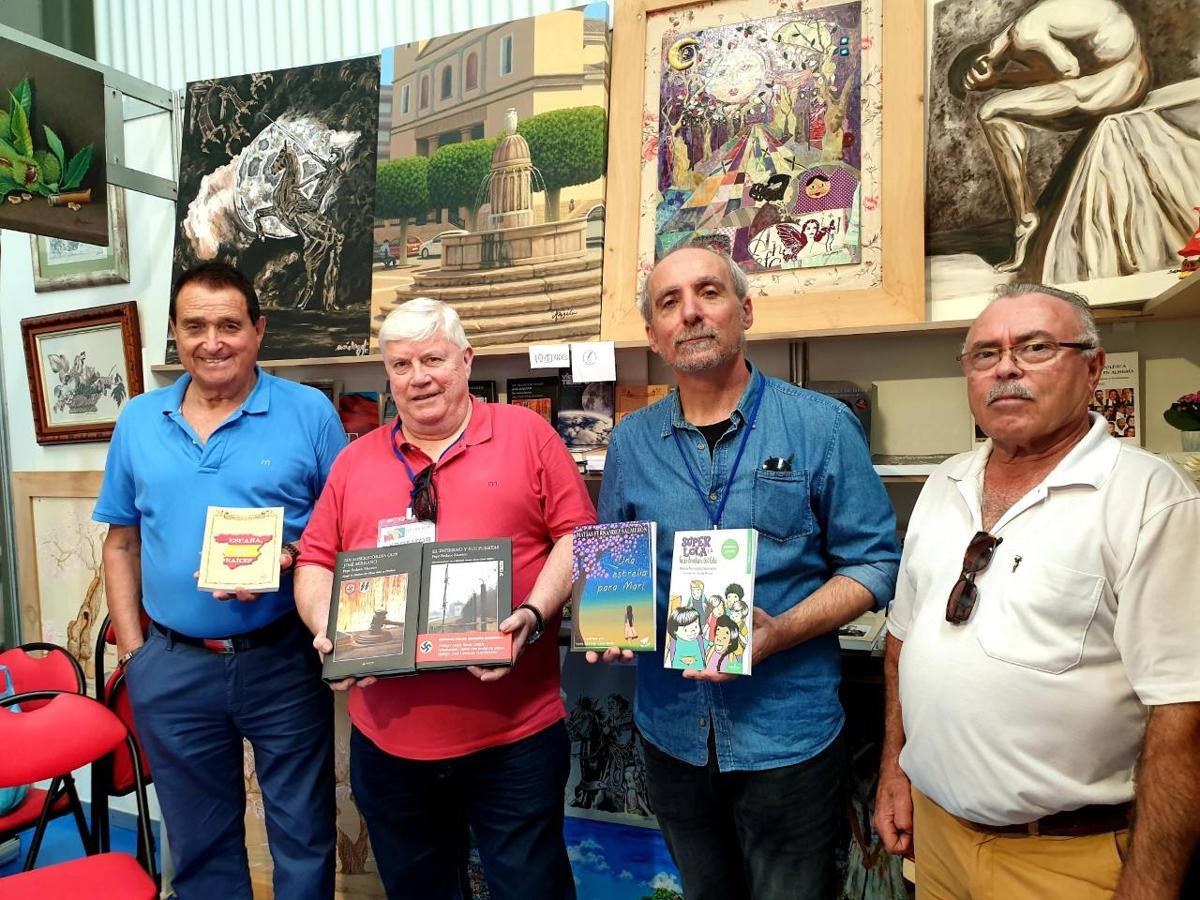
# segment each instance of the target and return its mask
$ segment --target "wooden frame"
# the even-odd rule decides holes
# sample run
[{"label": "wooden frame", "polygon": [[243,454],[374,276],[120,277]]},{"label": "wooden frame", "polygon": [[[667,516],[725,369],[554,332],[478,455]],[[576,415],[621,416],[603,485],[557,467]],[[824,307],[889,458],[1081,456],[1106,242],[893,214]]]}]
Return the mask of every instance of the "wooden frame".
[{"label": "wooden frame", "polygon": [[130,302],[23,319],[21,324],[37,442],[41,444],[72,443],[109,440],[124,400],[143,391],[140,334],[136,303]]},{"label": "wooden frame", "polygon": [[[772,294],[750,285],[755,305],[755,324],[748,337],[755,339],[787,338],[803,331],[919,322],[925,319],[923,172],[923,41],[911,37],[924,34],[924,0],[888,0],[882,20],[882,69],[886,74],[883,95],[880,194],[882,269],[881,285],[872,288],[823,290],[793,294]],[[644,83],[648,17],[684,7],[714,5],[701,0],[616,0],[613,37],[612,72],[631,74],[611,80],[602,339],[622,341],[643,338],[645,327],[636,307],[640,270],[638,250]]]},{"label": "wooden frame", "polygon": [[34,501],[41,498],[74,498],[94,500],[98,497],[104,473],[97,471],[27,471],[12,474],[14,534],[17,564],[17,582],[19,594],[19,622],[21,641],[42,640],[42,608],[38,569],[38,550],[34,511]]},{"label": "wooden frame", "polygon": [[42,292],[125,283],[130,281],[129,252],[124,190],[110,185],[108,189],[108,212],[109,242],[107,248],[94,247],[101,255],[75,260],[53,258],[54,241],[61,240],[40,235],[31,236],[31,245],[35,292]]}]

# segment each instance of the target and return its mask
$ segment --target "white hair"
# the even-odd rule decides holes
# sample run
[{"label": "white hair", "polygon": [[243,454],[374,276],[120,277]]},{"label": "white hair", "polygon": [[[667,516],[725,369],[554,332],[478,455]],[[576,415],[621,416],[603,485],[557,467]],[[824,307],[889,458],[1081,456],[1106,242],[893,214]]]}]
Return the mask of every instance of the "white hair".
[{"label": "white hair", "polygon": [[[1088,301],[1083,295],[1043,284],[1027,282],[1014,282],[998,286],[993,297],[989,300],[988,305],[1004,298],[1037,295],[1045,296],[1065,302],[1072,307],[1078,319],[1079,329],[1076,341],[1090,345],[1090,349],[1079,351],[1082,357],[1089,359],[1096,357],[1096,350],[1101,347],[1100,338],[1096,320]],[[966,341],[964,340],[962,352],[966,351]]]},{"label": "white hair", "polygon": [[461,350],[469,349],[470,345],[457,312],[450,305],[431,298],[419,297],[407,301],[388,314],[379,330],[378,342],[381,347],[390,341],[423,341],[440,332]]}]

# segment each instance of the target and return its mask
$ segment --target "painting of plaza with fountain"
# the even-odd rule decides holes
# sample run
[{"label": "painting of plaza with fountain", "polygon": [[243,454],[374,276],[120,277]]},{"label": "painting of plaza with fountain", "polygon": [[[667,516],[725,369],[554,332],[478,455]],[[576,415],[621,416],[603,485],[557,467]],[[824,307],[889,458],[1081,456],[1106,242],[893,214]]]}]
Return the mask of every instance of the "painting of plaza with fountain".
[{"label": "painting of plaza with fountain", "polygon": [[372,283],[372,349],[381,320],[400,302],[423,295],[449,302],[459,314],[470,339],[475,346],[520,344],[538,340],[583,339],[599,336],[607,118],[608,6],[598,3],[388,49],[382,54],[381,133],[377,178]]}]

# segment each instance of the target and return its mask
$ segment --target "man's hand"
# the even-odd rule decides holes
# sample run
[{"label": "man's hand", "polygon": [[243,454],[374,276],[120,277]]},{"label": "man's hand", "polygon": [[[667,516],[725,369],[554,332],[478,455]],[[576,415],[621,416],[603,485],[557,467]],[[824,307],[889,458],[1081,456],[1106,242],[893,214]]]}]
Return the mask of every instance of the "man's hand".
[{"label": "man's hand", "polygon": [[[361,677],[348,677],[337,682],[330,683],[330,687],[336,691],[345,691],[356,685],[364,688],[378,681],[375,676],[368,675]],[[321,633],[315,636],[312,643],[323,661],[326,656],[333,651],[333,644],[325,634]]]},{"label": "man's hand", "polygon": [[875,827],[881,838],[882,845],[887,852],[913,859],[913,807],[910,781],[898,766],[886,766],[881,772],[877,789],[874,819]]},{"label": "man's hand", "polygon": [[537,623],[533,612],[527,608],[519,608],[499,624],[499,632],[512,635],[512,661],[509,667],[488,667],[470,666],[466,669],[481,681],[486,682],[496,681],[506,676],[525,650],[527,637]]},{"label": "man's hand", "polygon": [[[776,652],[781,649],[780,628],[777,619],[755,606],[752,617],[751,658],[751,670]],[[684,669],[683,678],[718,683],[732,680],[741,676],[733,674],[692,669]]]},{"label": "man's hand", "polygon": [[628,662],[634,660],[634,655],[633,651],[626,649],[621,649],[615,646],[608,648],[601,652],[590,650],[586,651],[585,656],[586,661],[591,664],[602,662],[606,664],[610,664],[619,660],[623,662]]}]

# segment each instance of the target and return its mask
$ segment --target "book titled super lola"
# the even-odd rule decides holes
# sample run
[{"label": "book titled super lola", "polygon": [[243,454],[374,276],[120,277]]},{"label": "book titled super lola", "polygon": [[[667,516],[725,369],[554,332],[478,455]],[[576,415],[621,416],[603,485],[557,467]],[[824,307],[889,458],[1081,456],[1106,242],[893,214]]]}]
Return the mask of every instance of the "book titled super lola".
[{"label": "book titled super lola", "polygon": [[665,634],[664,667],[737,675],[751,675],[752,628],[757,540],[757,532],[751,528],[675,532]]},{"label": "book titled super lola", "polygon": [[511,665],[512,636],[499,631],[499,623],[511,613],[511,539],[496,539],[406,544],[341,552],[337,558],[327,631],[335,647],[325,658],[322,675],[327,682],[365,675],[407,675],[427,670]]}]

